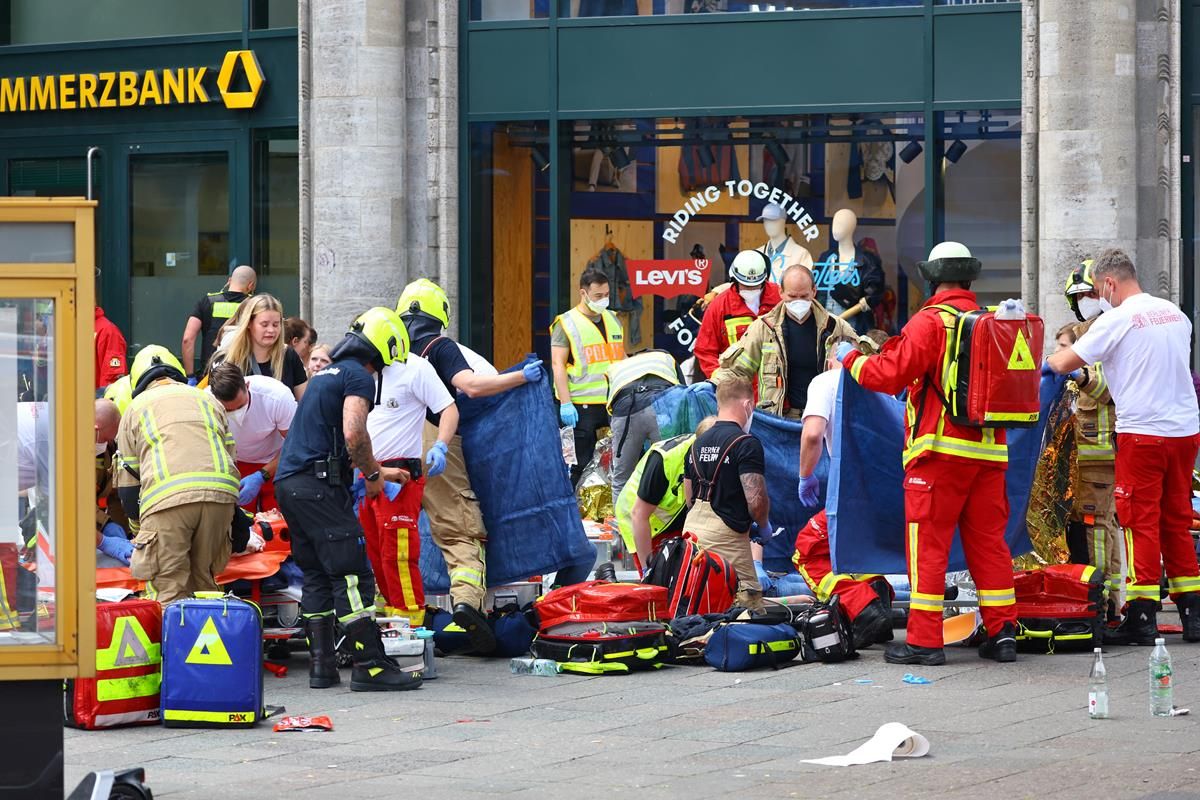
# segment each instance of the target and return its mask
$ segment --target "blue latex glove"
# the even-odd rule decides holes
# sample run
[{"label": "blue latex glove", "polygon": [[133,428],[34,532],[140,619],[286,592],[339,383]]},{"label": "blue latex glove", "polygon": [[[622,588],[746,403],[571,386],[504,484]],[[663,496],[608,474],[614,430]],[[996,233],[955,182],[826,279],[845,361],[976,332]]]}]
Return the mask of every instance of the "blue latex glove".
[{"label": "blue latex glove", "polygon": [[844,341],[838,344],[835,350],[835,358],[840,362],[851,352],[856,349],[855,345],[852,342]]},{"label": "blue latex glove", "polygon": [[814,474],[806,477],[800,475],[799,482],[799,498],[803,506],[807,508],[813,508],[818,506],[820,502],[819,497],[819,480]]},{"label": "blue latex glove", "polygon": [[355,478],[349,488],[349,491],[353,498],[355,515],[357,518],[361,505],[366,497],[366,482],[360,471],[355,470]]},{"label": "blue latex glove", "polygon": [[427,467],[426,473],[427,477],[436,477],[444,472],[446,465],[446,461],[447,445],[441,441],[436,441],[426,455],[425,463]]},{"label": "blue latex glove", "polygon": [[563,427],[574,427],[578,424],[579,418],[578,412],[573,403],[567,403],[560,404],[560,420]]},{"label": "blue latex glove", "polygon": [[694,395],[705,394],[715,396],[715,387],[713,383],[709,381],[701,381],[691,384],[687,388],[687,392]]},{"label": "blue latex glove", "polygon": [[110,538],[118,538],[124,540],[128,538],[123,528],[117,523],[110,521],[104,525],[101,531],[103,537]]},{"label": "blue latex glove", "polygon": [[252,502],[257,498],[266,480],[264,476],[259,470],[242,478],[240,482],[240,488],[238,496],[238,505],[243,506]]},{"label": "blue latex glove", "polygon": [[522,370],[524,377],[527,383],[532,383],[539,382],[544,374],[543,362],[540,360],[527,363]]},{"label": "blue latex glove", "polygon": [[1051,367],[1048,359],[1043,362],[1041,369],[1041,375],[1045,377],[1053,377],[1057,374]]},{"label": "blue latex glove", "polygon": [[[383,492],[389,501],[395,501],[401,492],[403,488],[401,484],[389,481],[384,481]],[[365,492],[365,483],[364,485],[364,494]]]},{"label": "blue latex glove", "polygon": [[103,536],[99,545],[98,549],[105,554],[129,566],[131,556],[134,548],[132,543],[123,534],[119,537],[113,536]]},{"label": "blue latex glove", "polygon": [[194,376],[190,376],[187,380],[187,384],[192,387],[198,386],[199,379]]}]

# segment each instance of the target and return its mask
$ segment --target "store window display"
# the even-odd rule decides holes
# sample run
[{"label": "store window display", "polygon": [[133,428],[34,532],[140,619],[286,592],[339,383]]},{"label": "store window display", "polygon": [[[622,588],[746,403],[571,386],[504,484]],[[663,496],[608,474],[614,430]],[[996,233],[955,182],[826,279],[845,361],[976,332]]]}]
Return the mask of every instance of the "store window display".
[{"label": "store window display", "polygon": [[[713,369],[688,370],[705,316],[729,287],[732,260],[741,252],[765,258],[775,293],[784,268],[796,263],[813,269],[818,302],[859,331],[877,328],[894,333],[924,300],[925,287],[914,266],[928,251],[927,236],[940,227],[982,250],[999,271],[981,288],[987,296],[1020,294],[1018,264],[1007,265],[1020,246],[1013,198],[1019,198],[1019,117],[1000,112],[976,111],[925,116],[912,112],[559,120],[554,147],[545,122],[474,123],[470,126],[469,231],[463,317],[471,326],[462,333],[468,344],[503,367],[515,363],[531,351],[550,361],[549,327],[555,315],[571,306],[583,270],[596,266],[609,278],[611,303],[630,355],[647,349],[670,350],[690,380]],[[927,201],[926,173],[939,176],[935,205]],[[927,211],[938,214],[930,226]]]},{"label": "store window display", "polygon": [[770,263],[770,280],[780,284],[783,273],[787,267],[798,264],[812,269],[814,263],[812,255],[805,247],[794,240],[787,231],[787,217],[783,208],[776,203],[768,203],[756,221],[762,222],[767,239],[765,243],[756,249],[766,255]]},{"label": "store window display", "polygon": [[829,312],[847,320],[860,335],[874,327],[874,309],[883,302],[886,289],[882,263],[873,241],[856,242],[855,236],[858,220],[857,215],[851,209],[840,209],[833,216],[830,232],[835,244],[820,255],[815,276],[819,301]]}]

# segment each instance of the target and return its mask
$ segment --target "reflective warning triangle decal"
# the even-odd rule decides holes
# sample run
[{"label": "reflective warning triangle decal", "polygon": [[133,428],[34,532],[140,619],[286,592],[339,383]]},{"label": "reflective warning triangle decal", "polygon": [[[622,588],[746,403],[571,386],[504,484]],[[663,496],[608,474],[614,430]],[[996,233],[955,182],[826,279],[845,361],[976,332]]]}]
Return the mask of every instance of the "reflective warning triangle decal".
[{"label": "reflective warning triangle decal", "polygon": [[1022,331],[1018,330],[1013,350],[1011,354],[1006,368],[1011,371],[1024,371],[1037,369],[1037,365]]},{"label": "reflective warning triangle decal", "polygon": [[232,661],[215,625],[213,618],[209,616],[203,626],[185,662],[191,664],[224,665],[232,665]]}]

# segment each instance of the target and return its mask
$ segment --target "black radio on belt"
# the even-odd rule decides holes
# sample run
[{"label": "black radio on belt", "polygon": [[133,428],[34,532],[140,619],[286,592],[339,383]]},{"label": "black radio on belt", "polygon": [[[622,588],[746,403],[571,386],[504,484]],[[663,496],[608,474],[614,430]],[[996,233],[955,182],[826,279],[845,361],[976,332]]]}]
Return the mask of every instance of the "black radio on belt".
[{"label": "black radio on belt", "polygon": [[345,486],[350,473],[349,465],[343,457],[331,456],[326,458],[318,460],[313,463],[314,474],[319,479],[324,480],[331,486]]}]

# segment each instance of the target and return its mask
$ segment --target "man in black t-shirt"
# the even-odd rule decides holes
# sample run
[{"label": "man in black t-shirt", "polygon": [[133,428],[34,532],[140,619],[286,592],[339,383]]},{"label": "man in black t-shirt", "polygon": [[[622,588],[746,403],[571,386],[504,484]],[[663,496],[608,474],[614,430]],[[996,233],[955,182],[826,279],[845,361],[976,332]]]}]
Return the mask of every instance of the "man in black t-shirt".
[{"label": "man in black t-shirt", "polygon": [[[242,264],[234,269],[225,288],[220,292],[207,294],[198,301],[187,321],[182,340],[181,352],[183,365],[190,375],[196,375],[206,368],[216,348],[216,337],[221,327],[236,311],[241,302],[255,291],[257,280],[256,272],[250,267]],[[199,368],[194,364],[196,337],[200,336],[201,347]]]},{"label": "man in black t-shirt", "polygon": [[[495,641],[483,613],[486,594],[485,554],[483,546],[486,536],[477,498],[463,458],[461,435],[456,434],[443,452],[444,468],[442,474],[426,481],[421,504],[430,524],[432,538],[442,551],[449,573],[454,622],[466,630],[477,652],[488,653],[495,649]],[[406,286],[398,302],[397,311],[409,331],[412,351],[430,362],[453,397],[461,392],[471,398],[490,396],[542,378],[542,361],[531,362],[521,370],[500,375],[485,359],[443,335],[449,321],[449,303],[444,291],[432,281],[420,279]],[[439,414],[427,411],[423,449],[428,453],[438,440]]]},{"label": "man in black t-shirt", "polygon": [[392,309],[372,308],[359,317],[331,355],[332,364],[315,374],[299,403],[283,445],[275,478],[276,498],[288,526],[293,556],[305,576],[301,606],[310,652],[309,688],[325,688],[341,683],[336,662],[335,620],[343,625],[354,658],[351,691],[385,691],[418,688],[421,674],[403,671],[384,652],[380,631],[374,620],[375,583],[350,487],[355,466],[363,473],[366,497],[376,497],[384,488],[380,465],[375,458],[366,422],[378,392],[374,376],[391,362],[407,360],[409,339],[402,323]]},{"label": "man in black t-shirt", "polygon": [[712,428],[695,439],[685,470],[685,492],[693,502],[684,524],[685,532],[695,535],[699,546],[724,557],[737,574],[738,582],[737,604],[752,610],[763,608],[762,589],[756,574],[749,535],[754,524],[765,537],[772,531],[768,518],[769,506],[764,477],[765,455],[760,441],[748,432],[754,411],[754,393],[750,381],[733,375],[717,387],[718,418]]}]

